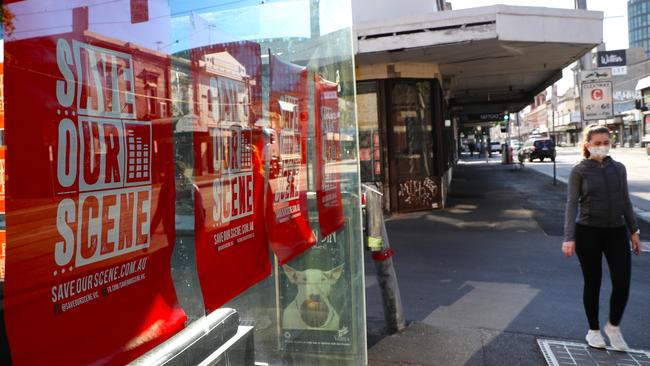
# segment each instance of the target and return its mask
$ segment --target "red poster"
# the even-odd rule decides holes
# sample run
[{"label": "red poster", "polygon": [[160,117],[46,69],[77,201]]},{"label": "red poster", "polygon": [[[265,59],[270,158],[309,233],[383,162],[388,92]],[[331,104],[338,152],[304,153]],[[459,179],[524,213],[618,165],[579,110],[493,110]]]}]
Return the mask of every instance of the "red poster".
[{"label": "red poster", "polygon": [[5,268],[6,248],[6,231],[4,230],[0,230],[0,282],[4,281],[5,277]]},{"label": "red poster", "polygon": [[306,158],[306,143],[308,116],[307,101],[307,68],[281,61],[276,57],[270,54],[270,121],[273,132],[269,149],[270,157],[269,186],[267,200],[267,224],[269,228],[269,238],[272,248],[279,260],[280,264],[284,264],[314,245],[316,240],[309,226],[307,195]]},{"label": "red poster", "polygon": [[344,217],[342,203],[340,183],[340,140],[338,102],[338,84],[328,81],[316,74],[314,78],[314,83],[316,92],[314,97],[316,114],[315,123],[315,144],[316,148],[315,161],[316,172],[315,177],[318,213],[321,237],[325,237],[341,229],[344,225]]},{"label": "red poster", "polygon": [[264,218],[264,176],[262,155],[264,140],[261,128],[254,124],[261,113],[261,59],[259,43],[243,42],[202,47],[191,51],[193,88],[199,123],[194,132],[194,177],[197,188],[195,196],[195,221],[197,266],[205,306],[208,311],[212,311],[270,274],[271,269]]},{"label": "red poster", "polygon": [[125,364],[183,329],[186,316],[178,304],[170,273],[171,254],[175,242],[173,152],[171,119],[166,112],[170,110],[169,57],[133,44],[86,32],[6,42],[7,105],[7,227],[5,305],[5,322],[13,363],[19,365]]},{"label": "red poster", "polygon": [[0,214],[5,212],[5,159],[6,148],[4,140],[4,131],[5,127],[4,122],[4,67],[3,63],[0,62],[0,131],[2,132],[2,136],[0,139]]},{"label": "red poster", "polygon": [[[0,146],[0,214],[4,214],[6,209],[6,195],[5,174],[5,166],[6,146]],[[4,127],[1,128],[4,129]]]}]

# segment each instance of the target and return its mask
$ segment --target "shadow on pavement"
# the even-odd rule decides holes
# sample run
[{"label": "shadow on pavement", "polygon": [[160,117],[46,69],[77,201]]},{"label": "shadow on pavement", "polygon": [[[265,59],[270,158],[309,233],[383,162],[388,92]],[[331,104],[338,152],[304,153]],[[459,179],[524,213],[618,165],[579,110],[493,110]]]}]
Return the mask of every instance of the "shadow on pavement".
[{"label": "shadow on pavement", "polygon": [[[530,169],[516,170],[512,166],[474,163],[455,167],[447,208],[442,210],[392,216],[387,223],[406,318],[412,323],[404,333],[389,335],[383,330],[383,312],[379,290],[373,281],[368,281],[367,292],[368,339],[370,365],[406,364],[437,365],[500,365],[545,364],[536,342],[537,337],[581,340],[587,328],[581,302],[582,279],[576,257],[565,259],[560,252],[566,185],[553,186],[551,179]],[[650,298],[650,262],[647,256],[634,259],[632,292],[623,326],[630,345],[642,349],[650,349],[650,313],[646,311]],[[607,301],[610,292],[609,281],[603,282],[601,320],[606,320]],[[366,278],[374,278],[374,267],[367,255]]]}]

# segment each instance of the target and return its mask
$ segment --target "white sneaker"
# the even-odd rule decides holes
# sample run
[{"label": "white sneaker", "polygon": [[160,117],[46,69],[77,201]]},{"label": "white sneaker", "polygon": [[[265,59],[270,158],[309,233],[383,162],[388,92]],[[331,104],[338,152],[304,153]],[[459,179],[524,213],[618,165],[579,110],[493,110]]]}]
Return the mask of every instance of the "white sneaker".
[{"label": "white sneaker", "polygon": [[605,327],[604,331],[609,339],[611,345],[615,350],[620,351],[628,351],[628,346],[623,337],[620,330],[620,327],[611,325],[608,321]]},{"label": "white sneaker", "polygon": [[600,331],[601,330],[589,330],[585,338],[589,346],[595,348],[602,348],[602,349],[606,348],[606,344],[604,339]]}]

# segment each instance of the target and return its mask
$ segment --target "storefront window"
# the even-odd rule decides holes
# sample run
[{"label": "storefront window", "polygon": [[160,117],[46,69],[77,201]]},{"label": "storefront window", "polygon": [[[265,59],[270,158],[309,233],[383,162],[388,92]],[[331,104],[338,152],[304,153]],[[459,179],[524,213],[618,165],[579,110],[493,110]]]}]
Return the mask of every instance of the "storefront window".
[{"label": "storefront window", "polygon": [[364,182],[383,182],[382,169],[382,152],[381,133],[379,117],[378,93],[377,82],[372,81],[370,82],[359,82],[357,85],[357,101],[359,128],[359,154],[361,174],[361,180]]},{"label": "storefront window", "polygon": [[[7,116],[7,211],[6,279],[1,290],[7,343],[2,349],[15,364],[45,364],[53,359],[66,364],[123,364],[134,360],[222,308],[236,309],[242,324],[253,326],[255,361],[271,364],[358,365],[366,361],[364,278],[360,219],[358,149],[350,0],[217,1],[136,0],[59,2],[61,1],[4,1],[4,14],[12,14],[14,28],[5,43]],[[4,148],[0,147],[0,168],[4,174]]]},{"label": "storefront window", "polygon": [[[440,180],[434,167],[434,145],[432,95],[432,80],[395,79],[391,81],[389,89],[390,111],[389,132],[389,155],[391,160],[391,180],[397,184],[390,184],[394,192],[390,195],[393,202],[392,207],[400,211],[420,210],[439,207],[441,202],[440,193]],[[442,111],[434,111],[440,115]]]}]

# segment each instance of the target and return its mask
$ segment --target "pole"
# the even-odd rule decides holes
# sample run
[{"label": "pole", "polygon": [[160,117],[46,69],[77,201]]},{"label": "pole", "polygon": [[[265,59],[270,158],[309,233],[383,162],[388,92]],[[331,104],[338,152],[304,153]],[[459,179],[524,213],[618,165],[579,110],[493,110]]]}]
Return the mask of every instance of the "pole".
[{"label": "pole", "polygon": [[518,134],[518,139],[520,143],[522,143],[521,138],[520,121],[520,111],[518,111],[516,115],[516,119]]},{"label": "pole", "polygon": [[[557,144],[556,142],[557,138],[555,132],[555,103],[552,103],[552,133],[553,137],[552,142],[553,140],[555,154],[554,155],[558,154],[557,153]],[[553,162],[553,186],[557,185],[556,170],[556,160],[555,156],[554,156],[552,160]],[[555,90],[553,87],[553,91]]]},{"label": "pole", "polygon": [[511,142],[512,138],[511,133],[511,129],[512,121],[509,114],[508,118],[507,131],[507,140],[508,142],[506,146],[506,162],[508,165],[511,161],[514,162],[514,158],[511,155]]},{"label": "pole", "polygon": [[489,139],[490,127],[487,127],[486,125],[487,130],[484,132],[486,132],[485,136],[486,136],[483,144],[482,145],[482,146],[485,150],[485,154],[486,164],[489,164],[489,156],[491,147],[489,143]]},{"label": "pole", "polygon": [[372,252],[372,257],[375,263],[377,274],[377,280],[381,291],[384,308],[384,313],[387,327],[390,331],[395,332],[402,331],[406,326],[397,279],[392,259],[393,253],[388,238],[384,221],[382,205],[382,194],[375,189],[363,184],[363,189],[366,199],[368,246]]},{"label": "pole", "polygon": [[[592,64],[591,56],[591,52],[588,52],[580,58],[578,76],[576,82],[578,86],[578,90],[580,111],[580,130],[582,131],[584,128],[584,123],[582,105],[583,107],[582,93],[582,89],[581,74],[583,70],[589,70],[593,69]],[[574,0],[574,5],[575,9],[587,9],[587,0]]]}]

